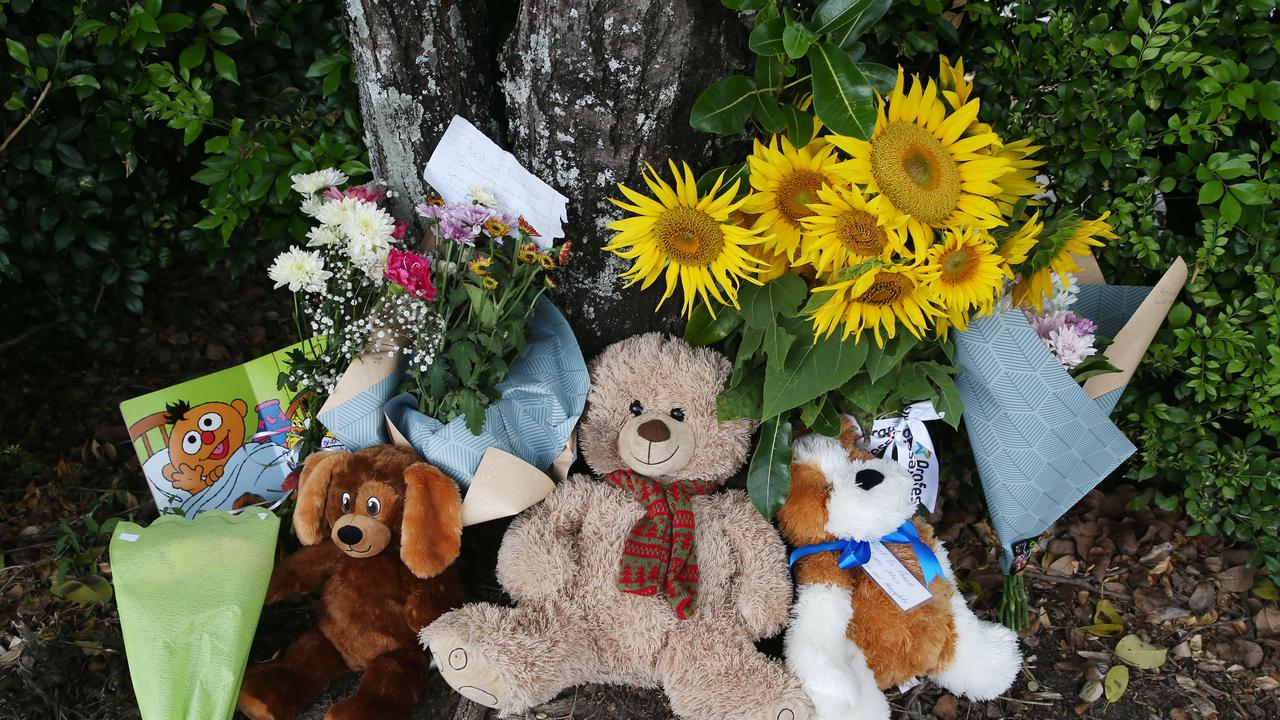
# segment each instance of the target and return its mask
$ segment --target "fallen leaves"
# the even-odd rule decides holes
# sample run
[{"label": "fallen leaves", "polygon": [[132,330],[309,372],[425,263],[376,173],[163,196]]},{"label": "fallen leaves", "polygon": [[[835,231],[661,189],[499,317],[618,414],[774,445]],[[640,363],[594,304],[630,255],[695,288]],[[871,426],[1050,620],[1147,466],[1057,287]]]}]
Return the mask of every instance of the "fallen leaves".
[{"label": "fallen leaves", "polygon": [[1280,611],[1274,607],[1270,606],[1265,606],[1254,616],[1254,623],[1258,636],[1264,638],[1268,638],[1280,636]]},{"label": "fallen leaves", "polygon": [[1168,649],[1155,646],[1143,640],[1136,635],[1130,634],[1122,638],[1117,644],[1115,651],[1116,657],[1129,665],[1139,669],[1150,670],[1159,668],[1167,661]]},{"label": "fallen leaves", "polygon": [[1125,632],[1122,617],[1111,601],[1107,599],[1102,599],[1096,605],[1092,624],[1083,628],[1086,632],[1099,637],[1115,637]]},{"label": "fallen leaves", "polygon": [[1103,686],[1107,700],[1112,703],[1116,702],[1121,698],[1128,687],[1130,677],[1128,668],[1123,665],[1116,665],[1109,669],[1104,679]]}]

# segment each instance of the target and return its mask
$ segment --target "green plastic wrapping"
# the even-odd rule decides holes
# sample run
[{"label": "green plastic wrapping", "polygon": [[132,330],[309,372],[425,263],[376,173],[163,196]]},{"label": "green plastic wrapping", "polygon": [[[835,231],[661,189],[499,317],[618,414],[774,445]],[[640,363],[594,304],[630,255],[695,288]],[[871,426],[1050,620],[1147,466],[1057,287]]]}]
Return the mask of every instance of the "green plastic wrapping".
[{"label": "green plastic wrapping", "polygon": [[119,523],[112,536],[110,554],[115,591],[130,674],[143,720],[231,719],[273,566],[280,519],[266,509],[250,508],[238,514],[212,509],[191,520],[176,516],[163,516],[146,528],[133,523]]}]

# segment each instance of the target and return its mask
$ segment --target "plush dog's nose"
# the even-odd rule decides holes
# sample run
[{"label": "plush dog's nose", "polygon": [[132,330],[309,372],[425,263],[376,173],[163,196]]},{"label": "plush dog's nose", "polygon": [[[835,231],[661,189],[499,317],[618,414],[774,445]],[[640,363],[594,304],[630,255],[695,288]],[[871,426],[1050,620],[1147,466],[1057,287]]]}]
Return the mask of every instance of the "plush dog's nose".
[{"label": "plush dog's nose", "polygon": [[668,440],[671,436],[670,431],[666,424],[662,421],[658,419],[652,419],[640,425],[637,430],[638,435],[645,440],[651,442],[662,442]]},{"label": "plush dog's nose", "polygon": [[348,545],[354,545],[360,542],[363,537],[362,531],[357,527],[353,525],[347,525],[338,529],[337,536],[340,541]]},{"label": "plush dog's nose", "polygon": [[884,475],[878,471],[873,469],[864,469],[857,472],[855,476],[855,482],[862,490],[870,490],[880,484],[884,479]]}]

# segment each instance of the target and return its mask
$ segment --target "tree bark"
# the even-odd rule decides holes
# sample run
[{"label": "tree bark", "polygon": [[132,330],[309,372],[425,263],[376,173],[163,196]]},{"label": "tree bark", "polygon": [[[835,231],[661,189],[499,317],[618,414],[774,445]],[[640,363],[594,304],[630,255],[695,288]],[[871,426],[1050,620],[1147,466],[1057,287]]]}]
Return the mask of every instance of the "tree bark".
[{"label": "tree bark", "polygon": [[653,312],[662,292],[662,281],[642,294],[637,286],[624,290],[616,276],[628,263],[599,250],[613,236],[606,224],[622,215],[607,199],[618,196],[617,182],[646,191],[640,176],[646,162],[667,174],[667,159],[688,160],[697,173],[728,162],[721,157],[727,143],[691,129],[688,118],[697,95],[714,81],[746,67],[746,28],[740,19],[717,2],[699,0],[523,0],[514,35],[502,58],[509,137],[513,152],[535,173],[570,198],[567,234],[576,244],[573,260],[553,296],[574,327],[584,351],[591,355],[613,341],[651,329],[679,332],[679,296],[667,300],[660,315]]},{"label": "tree bark", "polygon": [[346,0],[348,27],[372,173],[398,195],[392,201],[397,217],[408,218],[413,204],[429,193],[421,174],[431,153],[453,115],[461,115],[500,140],[500,99],[495,92],[497,76],[490,20],[484,3],[465,0]]},{"label": "tree bark", "polygon": [[[443,129],[455,113],[465,116],[511,150],[528,168],[570,198],[566,236],[575,242],[574,258],[553,296],[572,324],[588,357],[617,339],[652,329],[679,331],[679,297],[668,300],[661,314],[654,313],[662,283],[641,294],[638,287],[624,290],[616,276],[627,264],[599,250],[613,234],[605,227],[621,213],[607,201],[619,183],[638,186],[645,161],[664,171],[667,158],[689,161],[697,173],[727,163],[734,143],[693,131],[688,118],[696,96],[714,80],[747,68],[746,26],[740,18],[712,0],[524,0],[518,4],[469,0],[347,0],[353,55],[373,173],[402,196],[395,210],[404,217],[411,200],[427,193],[421,172]],[[514,31],[509,34],[492,29],[514,20]],[[515,7],[515,18],[501,16]]]}]

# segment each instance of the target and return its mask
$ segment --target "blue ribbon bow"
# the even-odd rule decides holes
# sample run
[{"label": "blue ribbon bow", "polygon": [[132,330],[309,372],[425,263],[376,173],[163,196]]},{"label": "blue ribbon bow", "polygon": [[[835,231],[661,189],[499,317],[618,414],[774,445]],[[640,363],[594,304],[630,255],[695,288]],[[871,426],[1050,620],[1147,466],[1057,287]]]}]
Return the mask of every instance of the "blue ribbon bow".
[{"label": "blue ribbon bow", "polygon": [[[871,555],[871,542],[848,539],[802,546],[795,549],[790,556],[790,565],[794,565],[801,558],[821,552],[834,551],[840,552],[838,564],[841,569],[855,568],[867,564]],[[943,570],[937,557],[930,547],[921,539],[914,524],[907,520],[896,530],[880,538],[878,542],[887,543],[910,544],[916,553],[927,587],[935,577],[943,576]]]}]

